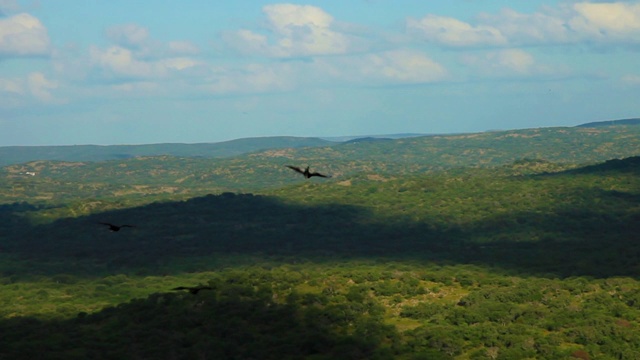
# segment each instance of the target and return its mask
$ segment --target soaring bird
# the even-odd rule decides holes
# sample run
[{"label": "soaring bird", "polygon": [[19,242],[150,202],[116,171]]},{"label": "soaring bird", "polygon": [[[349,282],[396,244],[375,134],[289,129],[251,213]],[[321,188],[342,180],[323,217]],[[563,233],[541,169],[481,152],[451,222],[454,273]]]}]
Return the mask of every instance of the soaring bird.
[{"label": "soaring bird", "polygon": [[188,287],[182,286],[171,289],[171,290],[176,291],[184,290],[188,290],[191,294],[196,295],[197,295],[199,291],[204,290],[211,290],[214,288],[207,286],[200,285],[202,286]]},{"label": "soaring bird", "polygon": [[135,225],[130,225],[126,224],[122,225],[116,225],[109,223],[103,222],[99,222],[99,224],[102,224],[108,226],[110,231],[115,232],[119,231],[121,228],[128,227],[135,227]]},{"label": "soaring bird", "polygon": [[299,167],[288,165],[285,166],[301,174],[307,179],[311,177],[316,176],[326,178],[332,177],[331,176],[322,174],[317,172],[310,172],[309,170],[309,166],[308,166],[303,170]]}]

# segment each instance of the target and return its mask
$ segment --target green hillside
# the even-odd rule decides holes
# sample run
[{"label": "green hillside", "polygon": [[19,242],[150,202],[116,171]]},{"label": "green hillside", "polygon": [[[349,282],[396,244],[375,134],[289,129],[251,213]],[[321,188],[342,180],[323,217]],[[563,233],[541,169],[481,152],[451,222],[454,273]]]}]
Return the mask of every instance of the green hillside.
[{"label": "green hillside", "polygon": [[[2,171],[8,181],[37,186],[40,182],[53,181],[65,184],[90,183],[97,187],[130,186],[144,187],[155,186],[158,192],[186,192],[201,189],[212,191],[254,191],[294,184],[300,181],[285,165],[310,166],[316,170],[333,175],[332,181],[346,181],[354,176],[389,178],[408,175],[468,168],[485,168],[506,165],[526,159],[553,164],[552,169],[595,163],[611,159],[640,155],[640,126],[614,126],[602,128],[551,128],[441,136],[431,136],[369,142],[344,143],[330,146],[273,149],[222,159],[165,156],[155,157],[142,157],[101,162],[60,162],[38,161],[5,167]],[[24,175],[28,172],[38,174],[34,176]]]},{"label": "green hillside", "polygon": [[[273,149],[222,159],[163,156],[93,162],[39,161],[3,167],[0,181],[0,359],[155,359],[159,358],[284,359],[635,359],[640,350],[640,181],[640,138],[637,125],[597,128],[556,128],[347,143],[328,147]],[[330,179],[305,179],[283,165],[296,164],[334,175]],[[200,284],[211,288],[194,295],[173,288]],[[99,222],[136,225],[114,233]]]},{"label": "green hillside", "polygon": [[[632,129],[639,127],[639,119],[622,119],[581,124],[575,128],[555,128],[533,129],[495,132],[504,138],[493,136],[494,132],[469,134],[435,135],[401,134],[367,137],[337,137],[332,141],[311,137],[298,137],[282,136],[247,138],[214,143],[186,144],[175,143],[134,145],[109,145],[105,146],[91,145],[56,146],[12,146],[0,147],[0,166],[4,166],[42,160],[73,162],[93,162],[128,159],[138,157],[164,156],[206,158],[227,158],[267,150],[297,148],[330,147],[340,144],[346,147],[356,147],[367,152],[367,143],[379,143],[392,139],[396,141],[388,145],[395,151],[413,144],[423,144],[431,148],[432,155],[440,156],[457,155],[456,150],[449,154],[451,147],[463,143],[467,152],[463,155],[473,154],[477,151],[483,159],[475,159],[483,163],[491,163],[494,155],[503,156],[502,150],[512,151],[511,144],[518,141],[517,137],[532,137],[532,147],[528,149],[526,156],[534,158],[539,155],[539,147],[535,147],[535,139],[543,139],[538,146],[550,145],[546,141],[552,142],[557,150],[562,151],[575,145],[580,145],[582,140],[592,135],[600,138],[588,140],[602,141],[609,136],[611,140],[618,140],[615,134],[629,132],[638,133]],[[343,156],[351,157],[352,154],[341,149]],[[561,157],[560,161],[574,161],[573,157],[566,158]],[[443,153],[433,149],[444,149]],[[498,149],[493,149],[493,145],[498,145]],[[452,159],[444,159],[447,164]],[[603,130],[598,132],[593,129]]]}]

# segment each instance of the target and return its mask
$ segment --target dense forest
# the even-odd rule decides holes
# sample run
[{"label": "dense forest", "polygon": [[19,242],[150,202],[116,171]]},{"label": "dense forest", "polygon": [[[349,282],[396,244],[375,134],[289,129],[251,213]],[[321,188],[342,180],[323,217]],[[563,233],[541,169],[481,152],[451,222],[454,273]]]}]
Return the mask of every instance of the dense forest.
[{"label": "dense forest", "polygon": [[[327,147],[272,149],[224,159],[163,156],[93,162],[40,161],[7,166],[0,173],[0,359],[588,359],[636,359],[640,349],[640,156],[640,126],[625,125],[590,129],[540,129],[464,135],[353,142]],[[315,166],[333,177],[307,179],[283,166],[290,163]],[[132,225],[113,232],[104,223]],[[174,288],[204,286],[197,294]]]}]

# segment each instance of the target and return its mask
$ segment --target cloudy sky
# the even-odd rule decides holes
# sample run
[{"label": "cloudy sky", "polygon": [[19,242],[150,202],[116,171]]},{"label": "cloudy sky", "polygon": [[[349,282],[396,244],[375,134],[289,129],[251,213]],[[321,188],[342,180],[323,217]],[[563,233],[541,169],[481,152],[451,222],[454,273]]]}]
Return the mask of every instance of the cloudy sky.
[{"label": "cloudy sky", "polygon": [[23,145],[181,143],[214,142],[246,137],[281,135],[304,136],[369,135],[399,133],[444,133],[575,125],[586,122],[640,116],[640,1],[362,0],[293,1],[285,3],[257,0],[220,1],[40,0],[0,0],[0,146]]}]

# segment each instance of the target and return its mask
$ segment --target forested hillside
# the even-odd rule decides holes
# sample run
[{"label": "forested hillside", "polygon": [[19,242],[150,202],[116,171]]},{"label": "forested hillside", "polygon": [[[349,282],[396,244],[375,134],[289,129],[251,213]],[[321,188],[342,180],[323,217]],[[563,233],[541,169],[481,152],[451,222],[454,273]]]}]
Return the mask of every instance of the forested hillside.
[{"label": "forested hillside", "polygon": [[[398,161],[396,154],[410,158],[416,155],[432,157],[437,161],[431,165],[445,167],[456,164],[460,166],[479,165],[492,165],[509,159],[513,160],[524,157],[537,159],[542,158],[559,162],[600,161],[622,155],[611,153],[607,146],[614,142],[632,142],[628,145],[637,146],[637,137],[640,127],[637,118],[589,123],[572,128],[545,128],[465,134],[435,135],[401,134],[385,136],[359,137],[337,137],[330,141],[318,138],[281,136],[238,139],[216,143],[178,144],[112,145],[107,146],[89,145],[57,146],[14,146],[0,147],[0,166],[46,160],[66,162],[99,162],[111,160],[122,160],[140,157],[166,156],[182,158],[195,158],[218,159],[265,151],[264,156],[293,156],[299,153],[286,151],[286,149],[301,149],[303,156],[327,156],[328,148],[339,146],[334,155],[338,156],[335,160],[347,158],[361,160],[365,159],[389,162]],[[456,159],[457,155],[464,155],[468,160]],[[317,147],[325,148],[317,152],[309,149]],[[383,147],[377,143],[391,141]],[[363,152],[375,157],[362,156]],[[285,149],[282,153],[273,150]],[[597,150],[596,144],[603,146]],[[552,154],[549,147],[556,151]]]},{"label": "forested hillside", "polygon": [[[0,359],[155,359],[160,358],[275,359],[635,359],[640,351],[640,252],[640,137],[636,126],[617,126],[597,129],[544,129],[352,143],[329,147],[269,150],[227,159],[153,157],[101,162],[35,162],[4,167],[0,182]],[[284,164],[308,165],[334,177],[305,179]],[[199,285],[208,287],[195,294],[173,288]],[[132,225],[115,232],[102,223]]]},{"label": "forested hillside", "polygon": [[[390,177],[466,168],[485,168],[505,165],[524,160],[553,163],[557,167],[572,167],[640,154],[640,126],[613,126],[602,128],[553,128],[443,136],[414,137],[402,139],[344,143],[327,147],[315,147],[272,149],[224,159],[211,159],[167,156],[145,157],[99,162],[63,162],[37,161],[5,167],[1,173],[8,179],[27,184],[36,183],[42,179],[68,184],[77,182],[94,184],[98,186],[110,185],[163,186],[165,191],[181,191],[198,188],[234,191],[253,191],[284,186],[298,181],[285,166],[289,164],[311,167],[333,175],[335,180],[363,174]],[[31,179],[26,173],[36,174]]]}]

